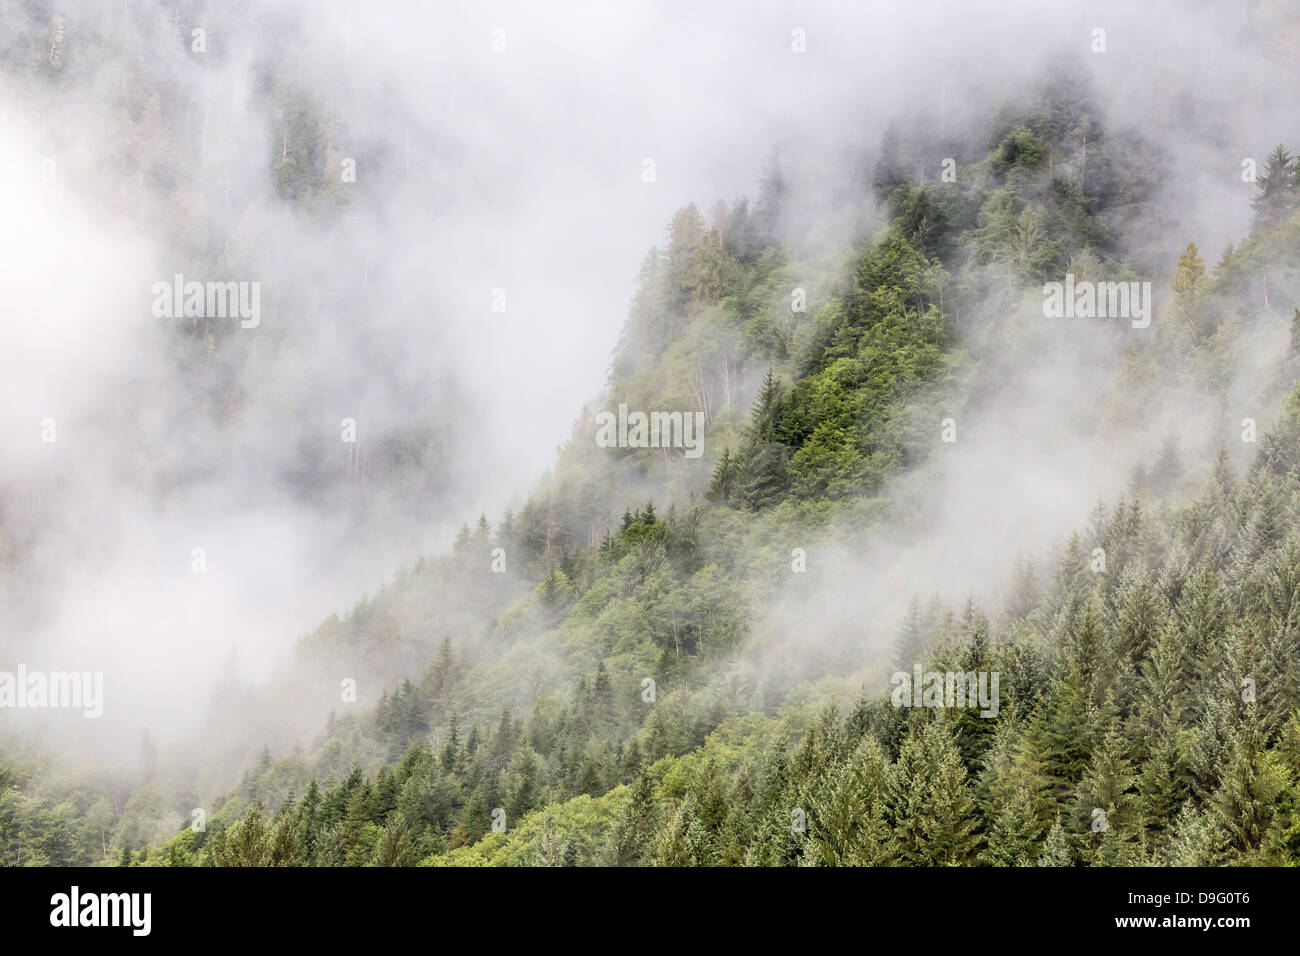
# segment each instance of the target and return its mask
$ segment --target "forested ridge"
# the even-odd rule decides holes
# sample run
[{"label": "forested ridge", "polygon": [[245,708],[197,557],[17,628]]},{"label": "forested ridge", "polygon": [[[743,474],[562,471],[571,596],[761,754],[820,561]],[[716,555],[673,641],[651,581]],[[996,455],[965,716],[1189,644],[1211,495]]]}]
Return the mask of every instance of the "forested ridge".
[{"label": "forested ridge", "polygon": [[[793,233],[781,163],[772,161],[755,199],[681,209],[645,260],[600,406],[700,410],[706,415],[705,456],[692,462],[675,449],[603,449],[593,442],[595,408],[582,408],[552,470],[518,509],[466,523],[447,553],[426,557],[301,641],[273,688],[223,687],[211,718],[254,721],[277,701],[337,696],[340,675],[384,689],[372,703],[335,705],[325,727],[304,743],[249,738],[236,787],[199,783],[187,766],[149,760],[134,770],[74,771],[8,743],[0,756],[0,860],[10,865],[115,863],[122,866],[799,865],[1292,865],[1300,861],[1300,251],[1300,172],[1285,146],[1271,154],[1255,189],[1253,231],[1209,266],[1190,237],[1174,249],[1136,248],[1125,237],[1161,218],[1161,150],[1130,131],[1106,129],[1085,83],[1057,79],[987,118],[973,132],[937,139],[920,123],[894,126],[864,172],[853,235],[838,249],[812,248]],[[1001,363],[1027,360],[1041,331],[1017,334],[1046,283],[1065,275],[1159,277],[1158,336],[1126,347],[1102,395],[1079,397],[1100,442],[1146,432],[1141,412],[1176,394],[1201,396],[1222,418],[1213,451],[1151,440],[1121,499],[1102,503],[1048,560],[1007,554],[1000,591],[949,602],[918,592],[884,648],[849,630],[821,640],[790,633],[777,608],[819,571],[818,555],[925,524],[926,506],[895,488],[942,455],[941,420],[994,402]],[[294,145],[269,167],[282,200],[310,216],[337,216],[324,171],[336,159],[309,98],[268,76],[265,94],[285,105]],[[888,674],[921,670],[999,673],[1001,706],[991,719],[967,709],[893,706]],[[245,355],[201,329],[178,330],[177,362],[204,362],[212,395],[239,379]],[[1248,377],[1261,427],[1247,443],[1224,397]],[[123,129],[155,130],[166,114],[156,94],[129,108]],[[1287,345],[1259,366],[1243,356],[1280,335]],[[393,451],[395,475],[420,460]],[[946,156],[961,170],[954,182],[941,178]]]}]

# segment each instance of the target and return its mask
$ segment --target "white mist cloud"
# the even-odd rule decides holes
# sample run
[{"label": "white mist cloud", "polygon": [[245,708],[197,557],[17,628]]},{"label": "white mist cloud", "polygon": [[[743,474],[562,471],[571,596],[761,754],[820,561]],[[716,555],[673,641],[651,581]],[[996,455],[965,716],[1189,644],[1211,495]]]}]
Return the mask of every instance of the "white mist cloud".
[{"label": "white mist cloud", "polygon": [[[10,428],[0,479],[21,562],[8,566],[4,649],[36,666],[106,670],[105,734],[134,743],[142,723],[161,736],[182,734],[230,647],[256,676],[329,612],[347,607],[421,552],[443,548],[459,522],[519,499],[548,465],[581,405],[600,391],[642,258],[679,206],[750,194],[774,148],[789,168],[798,222],[814,223],[860,188],[887,119],[923,110],[956,128],[1030,86],[1056,58],[1084,63],[1115,120],[1142,125],[1175,156],[1180,221],[1144,238],[1172,256],[1187,238],[1239,236],[1248,220],[1237,155],[1262,155],[1283,133],[1286,101],[1250,53],[1260,27],[1247,16],[1174,6],[1007,3],[440,4],[304,2],[210,10],[207,55],[192,55],[170,30],[164,4],[70,4],[67,70],[82,70],[76,83],[12,86],[0,93],[0,273],[5,321],[0,394]],[[883,582],[892,594],[984,587],[1014,549],[1040,550],[1087,511],[1113,474],[1080,466],[1098,449],[1072,424],[1053,429],[1052,407],[1104,382],[1112,352],[1083,367],[1063,344],[963,427],[987,440],[958,450],[947,482],[930,472],[909,481],[936,504],[925,539],[846,576]],[[257,331],[235,331],[222,348],[182,350],[148,310],[151,284],[226,254],[231,279],[263,282],[264,321]],[[289,127],[267,90],[298,88],[337,124],[336,153],[358,160],[355,199],[337,218],[303,210],[277,197],[272,175]],[[369,449],[379,437],[420,434],[428,491],[386,487],[382,471],[364,488],[338,428],[350,416]],[[170,79],[165,111],[180,140],[143,146],[116,141],[149,108],[123,99],[157,72]],[[189,180],[170,184],[120,157],[171,149]],[[93,56],[96,29],[109,38],[140,33],[111,58]],[[1107,28],[1108,53],[1089,58],[1094,27]],[[234,390],[218,391],[224,360],[238,363]],[[41,443],[41,419],[56,419],[58,442]],[[56,159],[56,183],[39,180],[44,157]],[[207,573],[192,572],[192,549],[205,550]],[[494,289],[506,291],[507,311],[491,311]],[[792,31],[805,30],[806,53],[792,50]],[[655,161],[655,182],[642,181],[645,159]],[[882,591],[881,620],[897,620]]]}]

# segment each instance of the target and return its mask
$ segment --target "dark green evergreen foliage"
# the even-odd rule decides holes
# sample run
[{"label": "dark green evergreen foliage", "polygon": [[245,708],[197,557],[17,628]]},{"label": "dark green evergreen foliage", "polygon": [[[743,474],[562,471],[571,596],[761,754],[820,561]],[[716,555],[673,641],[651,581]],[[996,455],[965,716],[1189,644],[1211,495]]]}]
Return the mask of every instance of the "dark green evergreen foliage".
[{"label": "dark green evergreen foliage", "polygon": [[1001,141],[990,157],[990,171],[995,177],[1004,178],[1014,171],[1034,171],[1046,160],[1046,150],[1043,144],[1029,127],[1021,125],[1014,129]]},{"label": "dark green evergreen foliage", "polygon": [[769,371],[751,411],[751,425],[740,454],[741,468],[739,496],[743,504],[755,511],[780,501],[788,483],[787,473],[789,452],[779,435],[780,416],[783,398],[783,387]]}]

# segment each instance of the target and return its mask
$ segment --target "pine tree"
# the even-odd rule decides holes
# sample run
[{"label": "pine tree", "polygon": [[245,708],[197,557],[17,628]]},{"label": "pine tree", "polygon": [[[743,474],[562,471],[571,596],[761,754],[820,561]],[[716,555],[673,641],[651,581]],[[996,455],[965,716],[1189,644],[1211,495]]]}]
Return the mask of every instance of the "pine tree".
[{"label": "pine tree", "polygon": [[784,399],[784,386],[769,368],[760,391],[751,408],[751,420],[740,456],[741,464],[740,494],[747,507],[753,510],[759,510],[775,503],[787,487],[788,481],[787,469],[789,449],[779,441],[778,430]]},{"label": "pine tree", "polygon": [[1160,619],[1158,601],[1154,587],[1144,570],[1127,570],[1115,598],[1118,604],[1111,644],[1112,652],[1118,660],[1136,662],[1144,659],[1156,637],[1158,624]]},{"label": "pine tree", "polygon": [[1039,824],[1033,812],[1033,800],[1028,788],[1021,788],[995,818],[986,837],[987,846],[979,855],[980,862],[986,865],[1007,867],[1031,865],[1035,853],[1039,831]]},{"label": "pine tree", "polygon": [[443,698],[451,689],[455,680],[455,661],[450,636],[445,636],[439,646],[438,656],[427,671],[423,683],[423,692],[431,700],[440,705],[442,701],[438,698]]},{"label": "pine tree", "polygon": [[712,845],[714,836],[721,830],[728,810],[728,793],[724,775],[719,768],[715,759],[711,755],[697,777],[692,791],[697,816]]},{"label": "pine tree", "polygon": [[1161,854],[1161,862],[1168,866],[1193,867],[1220,866],[1226,860],[1229,852],[1228,835],[1224,831],[1217,815],[1198,813],[1189,799],[1180,809],[1173,823],[1171,840]]},{"label": "pine tree", "polygon": [[747,440],[751,447],[777,440],[776,429],[778,425],[784,397],[784,387],[781,381],[775,377],[773,370],[769,367],[759,392],[751,407],[751,421],[747,431]]},{"label": "pine tree", "polygon": [[914,865],[951,865],[969,862],[975,843],[973,833],[975,826],[974,803],[966,787],[966,772],[955,744],[938,720],[930,720],[920,732],[913,731],[903,746],[897,762],[892,768],[887,785],[889,818],[892,824],[897,852],[902,862]]},{"label": "pine tree", "polygon": [[304,863],[304,858],[298,830],[293,814],[289,811],[289,804],[285,803],[277,815],[275,826],[271,834],[266,856],[266,865],[287,867],[300,866]]},{"label": "pine tree", "polygon": [[741,491],[743,499],[751,510],[757,511],[775,505],[787,487],[788,479],[787,475],[788,451],[785,446],[772,442],[761,444],[749,459],[746,478]]},{"label": "pine tree", "polygon": [[344,819],[337,832],[337,842],[334,848],[335,854],[335,865],[352,866],[362,866],[369,862],[373,849],[374,828],[369,824],[365,807],[364,791],[359,790],[354,797]]},{"label": "pine tree", "polygon": [[725,447],[714,468],[706,495],[707,500],[720,504],[726,504],[730,502],[739,472],[739,464],[732,455],[730,447]]},{"label": "pine tree", "polygon": [[805,800],[809,824],[809,856],[812,863],[827,866],[873,866],[887,862],[890,851],[890,832],[885,820],[885,795],[889,764],[877,742],[872,737],[866,737],[847,761],[833,763],[824,772]]},{"label": "pine tree", "polygon": [[1082,684],[1082,677],[1077,669],[1071,669],[1065,678],[1055,683],[1041,713],[1036,715],[1029,731],[1033,757],[1040,764],[1052,798],[1059,806],[1084,774],[1093,741],[1093,717]]},{"label": "pine tree", "polygon": [[313,777],[298,808],[298,827],[301,837],[303,853],[306,859],[311,860],[315,852],[320,830],[320,814],[322,798],[317,780]]},{"label": "pine tree", "polygon": [[757,800],[757,823],[755,837],[746,854],[745,866],[796,866],[802,856],[803,837],[792,829],[792,813],[803,808],[798,807],[790,793],[791,773],[784,750],[778,746],[768,756],[761,791]]},{"label": "pine tree", "polygon": [[922,629],[922,614],[919,598],[913,597],[894,643],[892,659],[891,663],[895,670],[911,673],[915,665],[923,662],[925,641]]},{"label": "pine tree", "polygon": [[1182,471],[1182,466],[1179,460],[1177,441],[1173,436],[1168,436],[1162,446],[1160,454],[1150,473],[1151,484],[1157,493],[1164,494],[1172,491]]},{"label": "pine tree", "polygon": [[1287,789],[1287,771],[1282,765],[1276,751],[1264,751],[1264,738],[1256,729],[1249,727],[1234,735],[1232,751],[1221,784],[1212,801],[1213,809],[1234,847],[1248,854],[1259,849],[1278,810],[1278,799]]},{"label": "pine tree", "polygon": [[656,866],[674,867],[707,865],[707,835],[697,816],[693,795],[688,794],[671,813],[669,821],[656,840],[653,851],[653,861]]},{"label": "pine tree", "polygon": [[1162,837],[1172,825],[1179,809],[1185,802],[1191,790],[1182,740],[1176,720],[1168,719],[1147,744],[1147,755],[1140,767],[1137,780],[1140,814],[1149,833],[1158,838]]},{"label": "pine tree", "polygon": [[729,797],[726,815],[718,837],[719,861],[723,866],[738,866],[743,864],[747,850],[754,837],[754,805],[755,795],[748,764],[740,770]]},{"label": "pine tree", "polygon": [[539,785],[541,770],[536,755],[531,747],[525,746],[516,761],[514,772],[514,785],[507,809],[509,818],[517,820],[539,806]]},{"label": "pine tree", "polygon": [[1009,595],[1007,601],[1006,612],[1009,618],[1016,620],[1028,617],[1038,603],[1038,589],[1033,562],[1023,557],[1017,563]]},{"label": "pine tree", "polygon": [[1267,160],[1264,173],[1258,176],[1256,184],[1258,192],[1252,201],[1258,225],[1266,225],[1278,222],[1285,217],[1296,203],[1295,193],[1297,180],[1297,161],[1283,144],[1279,144],[1270,154]]},{"label": "pine tree", "polygon": [[1028,727],[1019,715],[1017,704],[1013,701],[997,722],[990,745],[981,758],[982,766],[977,789],[979,810],[985,820],[995,820],[1011,802],[1023,799],[1036,822],[1037,832],[1043,832],[1056,810],[1045,794],[1046,783],[1027,733]]},{"label": "pine tree", "polygon": [[[1074,818],[1081,826],[1087,826],[1094,837],[1090,845],[1085,844],[1085,858],[1090,851],[1100,865],[1117,865],[1138,837],[1139,821],[1134,790],[1137,777],[1125,752],[1125,743],[1118,731],[1112,730],[1102,740],[1090,763],[1087,774],[1079,787]],[[1110,858],[1102,859],[1103,851]]]},{"label": "pine tree", "polygon": [[631,799],[615,832],[615,858],[619,865],[636,865],[646,861],[650,853],[658,815],[653,782],[647,769],[642,768],[633,784]]},{"label": "pine tree", "polygon": [[1197,315],[1201,294],[1207,280],[1206,268],[1194,243],[1188,243],[1179,258],[1174,278],[1169,285],[1174,294],[1177,311],[1191,332],[1194,340],[1199,337],[1200,332],[1197,321]]},{"label": "pine tree", "polygon": [[252,804],[243,818],[228,830],[220,853],[214,853],[214,864],[223,867],[258,867],[267,865],[269,857],[269,840],[261,804]]},{"label": "pine tree", "polygon": [[1236,480],[1231,461],[1224,446],[1220,445],[1216,457],[1211,480],[1212,492],[1214,496],[1213,505],[1216,513],[1222,513],[1231,501],[1236,488]]},{"label": "pine tree", "polygon": [[1067,837],[1059,819],[1053,825],[1045,842],[1043,851],[1037,862],[1037,866],[1044,867],[1065,867],[1074,866],[1076,862]]},{"label": "pine tree", "polygon": [[413,856],[412,848],[405,832],[401,827],[394,823],[381,828],[374,847],[373,861],[377,866],[388,867],[411,865]]},{"label": "pine tree", "polygon": [[1093,600],[1088,599],[1079,613],[1072,615],[1072,619],[1067,619],[1065,628],[1063,653],[1081,688],[1091,689],[1112,663],[1106,656],[1106,639],[1098,619],[1099,615]]},{"label": "pine tree", "polygon": [[458,720],[457,715],[453,713],[450,718],[447,734],[447,739],[442,751],[441,760],[444,773],[454,773],[458,772],[462,755],[458,737]]},{"label": "pine tree", "polygon": [[774,150],[768,160],[760,184],[759,195],[756,212],[756,219],[767,242],[772,243],[779,241],[781,229],[782,214],[789,188],[777,154]]}]

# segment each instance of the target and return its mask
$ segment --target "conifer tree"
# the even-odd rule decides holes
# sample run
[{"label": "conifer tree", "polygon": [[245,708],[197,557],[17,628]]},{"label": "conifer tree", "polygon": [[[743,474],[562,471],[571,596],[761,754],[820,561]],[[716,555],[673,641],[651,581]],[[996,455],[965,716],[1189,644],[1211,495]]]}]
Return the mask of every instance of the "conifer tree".
[{"label": "conifer tree", "polygon": [[1180,809],[1172,825],[1172,835],[1169,843],[1160,854],[1160,860],[1164,865],[1186,867],[1221,866],[1229,853],[1228,836],[1214,813],[1198,813],[1189,799]]},{"label": "conifer tree", "polygon": [[809,788],[802,802],[807,804],[809,835],[809,859],[814,865],[835,866],[872,866],[886,863],[890,856],[891,835],[885,820],[885,793],[889,765],[878,743],[868,735],[847,760],[835,762],[824,768],[817,782]]},{"label": "conifer tree", "polygon": [[1041,765],[1049,793],[1059,806],[1083,775],[1092,746],[1094,716],[1089,707],[1079,671],[1072,668],[1064,678],[1055,682],[1041,713],[1035,716],[1029,732],[1034,759]]},{"label": "conifer tree", "polygon": [[716,463],[706,495],[707,500],[720,504],[726,504],[730,502],[739,471],[739,464],[732,455],[730,447],[726,447]]},{"label": "conifer tree", "polygon": [[1059,819],[1053,825],[1044,844],[1043,851],[1038,860],[1036,865],[1042,867],[1065,867],[1074,866],[1076,862],[1066,834]]},{"label": "conifer tree", "polygon": [[1035,855],[1039,830],[1039,824],[1033,813],[1033,800],[1028,788],[1023,788],[1008,801],[994,820],[986,837],[987,844],[978,857],[980,862],[986,865],[1007,867],[1031,865]]},{"label": "conifer tree", "polygon": [[1199,337],[1198,317],[1201,295],[1207,281],[1206,268],[1194,243],[1188,243],[1179,258],[1174,278],[1169,285],[1174,294],[1176,308],[1183,322],[1191,333],[1194,341]]},{"label": "conifer tree", "polygon": [[1095,861],[1102,862],[1102,851],[1110,855],[1111,861],[1102,865],[1120,865],[1114,861],[1128,852],[1128,847],[1137,840],[1140,823],[1134,790],[1137,777],[1125,752],[1125,742],[1117,730],[1112,729],[1101,741],[1091,761],[1086,775],[1079,788],[1074,819],[1081,828],[1087,826],[1093,838],[1085,843],[1086,855],[1090,853]]},{"label": "conifer tree", "polygon": [[1234,848],[1247,854],[1259,850],[1271,825],[1279,811],[1278,801],[1287,788],[1287,773],[1275,751],[1265,751],[1262,735],[1255,728],[1247,727],[1233,735],[1232,747],[1221,785],[1212,801],[1212,808]]},{"label": "conifer tree", "polygon": [[1251,202],[1256,212],[1256,224],[1267,225],[1276,223],[1286,216],[1296,203],[1297,161],[1284,144],[1278,144],[1267,158],[1264,172],[1258,176],[1256,182],[1257,194]]},{"label": "conifer tree", "polygon": [[914,730],[902,747],[898,760],[892,767],[887,786],[889,819],[892,824],[896,850],[901,862],[917,865],[947,865],[968,863],[975,847],[973,802],[966,785],[966,773],[956,746],[939,720],[931,720],[919,732]]},{"label": "conifer tree", "polygon": [[747,850],[754,838],[754,810],[755,794],[748,765],[741,770],[729,797],[725,818],[718,837],[719,862],[725,866],[737,866],[743,864]]},{"label": "conifer tree", "polygon": [[638,774],[632,788],[631,800],[616,830],[616,859],[619,865],[637,865],[647,860],[652,848],[658,814],[653,783],[647,769],[643,769]]},{"label": "conifer tree", "polygon": [[667,824],[658,837],[653,850],[654,865],[668,867],[699,866],[708,865],[707,844],[707,835],[697,816],[693,794],[689,794],[671,811]]},{"label": "conifer tree", "polygon": [[922,614],[919,598],[913,597],[894,643],[893,654],[891,663],[896,671],[904,671],[910,674],[915,665],[922,662],[925,642],[922,627]]}]

